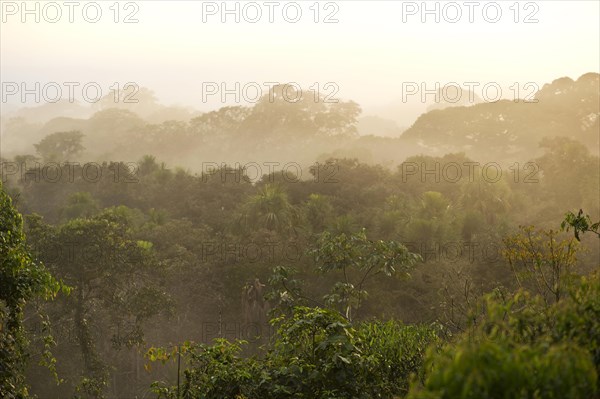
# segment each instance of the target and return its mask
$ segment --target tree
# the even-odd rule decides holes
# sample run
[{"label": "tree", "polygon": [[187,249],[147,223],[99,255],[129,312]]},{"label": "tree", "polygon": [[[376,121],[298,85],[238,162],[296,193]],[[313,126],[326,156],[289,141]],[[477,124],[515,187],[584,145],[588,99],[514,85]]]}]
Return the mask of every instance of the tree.
[{"label": "tree", "polygon": [[333,222],[334,209],[328,196],[317,194],[310,194],[303,207],[304,216],[311,231],[316,232],[321,232]]},{"label": "tree", "polygon": [[53,299],[60,289],[61,285],[48,271],[43,265],[35,261],[26,244],[23,229],[23,221],[21,216],[12,205],[12,199],[5,193],[0,181],[0,338],[0,392],[14,398],[24,398],[29,397],[27,386],[25,382],[24,372],[28,355],[27,350],[28,342],[23,324],[24,306],[34,298]]},{"label": "tree", "polygon": [[291,84],[274,85],[268,93],[261,97],[243,122],[241,130],[249,140],[248,144],[262,147],[275,145],[288,147],[291,139],[297,147],[301,143],[314,138],[341,137],[355,137],[357,133],[357,118],[361,111],[360,107],[354,102],[330,101],[318,93],[309,93],[298,90]]},{"label": "tree", "polygon": [[598,398],[598,372],[600,364],[599,350],[600,312],[599,301],[600,283],[599,274],[581,279],[569,289],[569,295],[563,300],[547,307],[542,299],[525,291],[506,297],[493,293],[486,296],[482,323],[473,331],[460,335],[456,341],[447,344],[440,350],[433,348],[429,350],[425,363],[428,371],[423,384],[414,384],[407,398],[414,399],[544,398],[549,399]]},{"label": "tree", "polygon": [[510,198],[511,194],[510,189],[506,183],[501,180],[497,182],[488,182],[478,176],[474,182],[465,183],[462,188],[462,194],[460,200],[461,205],[466,209],[477,212],[485,218],[485,222],[490,225],[497,224],[499,217],[504,215],[511,210]]},{"label": "tree", "polygon": [[143,342],[143,323],[168,307],[168,302],[163,291],[156,284],[156,266],[153,261],[151,243],[133,240],[127,207],[106,210],[95,217],[72,219],[59,226],[51,226],[44,224],[40,217],[30,217],[29,222],[31,236],[41,257],[55,273],[73,287],[73,294],[64,301],[56,318],[62,325],[72,325],[82,358],[81,380],[77,389],[94,398],[101,398],[108,382],[108,367],[105,354],[99,348],[111,345],[115,348],[140,346]]},{"label": "tree", "polygon": [[72,161],[83,152],[84,148],[81,143],[84,136],[80,131],[67,131],[65,132],[58,132],[48,135],[39,143],[34,145],[38,154],[39,154],[45,162],[53,162]]},{"label": "tree", "polygon": [[[544,398],[551,399],[598,398],[600,377],[600,273],[582,277],[568,275],[573,264],[576,245],[575,238],[556,243],[554,231],[536,231],[531,227],[525,227],[519,233],[505,239],[505,255],[517,272],[525,271],[534,284],[521,284],[522,278],[517,275],[520,287],[513,295],[497,289],[483,297],[480,303],[481,314],[477,316],[476,325],[441,348],[430,348],[426,360],[427,375],[422,382],[413,384],[408,399]],[[582,227],[569,212],[564,222]],[[552,304],[548,300],[548,292],[556,299]],[[569,284],[564,283],[568,276]]]},{"label": "tree", "polygon": [[254,229],[261,228],[282,233],[293,233],[296,223],[296,210],[290,203],[286,194],[279,185],[267,184],[260,188],[258,193],[248,198],[242,208],[243,210],[241,222],[243,227],[249,227]]},{"label": "tree", "polygon": [[545,154],[535,160],[543,175],[541,187],[546,200],[551,199],[555,209],[573,208],[596,209],[600,198],[598,191],[598,182],[600,178],[600,163],[598,157],[591,154],[588,148],[580,142],[566,137],[543,138],[539,146],[545,149]]},{"label": "tree", "polygon": [[505,248],[503,254],[515,274],[516,280],[520,287],[527,288],[535,292],[542,297],[546,303],[557,302],[565,295],[566,289],[573,276],[573,269],[576,263],[577,246],[578,242],[573,238],[561,240],[557,240],[557,232],[552,230],[542,231],[535,231],[533,227],[522,227],[520,232],[504,239]]},{"label": "tree", "polygon": [[342,272],[343,280],[335,284],[330,294],[325,297],[326,303],[334,305],[341,305],[344,314],[347,319],[352,320],[352,308],[358,310],[367,293],[364,289],[366,282],[374,276],[382,273],[389,277],[399,273],[405,277],[409,277],[409,272],[422,257],[412,253],[403,245],[395,241],[372,241],[367,238],[365,228],[359,232],[349,236],[342,234],[335,236],[328,232],[323,233],[318,237],[316,248],[310,251],[321,272],[328,272],[336,270]]},{"label": "tree", "polygon": [[334,310],[297,306],[288,314],[274,319],[270,322],[278,328],[268,352],[261,358],[239,356],[245,341],[231,343],[224,339],[216,339],[213,345],[198,344],[187,342],[172,348],[151,348],[147,353],[150,362],[174,360],[181,356],[189,367],[185,370],[183,383],[172,387],[162,382],[154,382],[153,389],[159,398],[203,398],[210,399],[233,398],[264,399],[303,398],[327,399],[338,398],[378,398],[391,399],[405,394],[413,375],[422,375],[423,355],[427,346],[438,342],[436,326],[406,326],[394,320],[387,322],[367,322],[354,325]]},{"label": "tree", "polygon": [[315,118],[315,123],[321,133],[327,136],[337,136],[356,137],[358,134],[357,125],[358,121],[358,117],[362,111],[359,105],[352,101],[347,102],[340,102],[329,104],[327,111],[316,115]]},{"label": "tree", "polygon": [[89,192],[76,192],[69,196],[66,206],[62,208],[61,213],[66,220],[81,217],[90,217],[99,212],[100,207],[98,203]]}]

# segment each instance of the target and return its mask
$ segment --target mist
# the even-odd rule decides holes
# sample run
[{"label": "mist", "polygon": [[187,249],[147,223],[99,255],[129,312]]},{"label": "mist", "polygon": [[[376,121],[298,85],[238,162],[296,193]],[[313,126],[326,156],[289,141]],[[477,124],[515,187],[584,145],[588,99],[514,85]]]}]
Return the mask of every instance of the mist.
[{"label": "mist", "polygon": [[581,399],[600,396],[598,296],[600,292],[600,4],[588,1],[452,2],[369,1],[268,2],[140,1],[93,2],[0,2],[0,398],[246,398],[450,398],[536,397]]}]

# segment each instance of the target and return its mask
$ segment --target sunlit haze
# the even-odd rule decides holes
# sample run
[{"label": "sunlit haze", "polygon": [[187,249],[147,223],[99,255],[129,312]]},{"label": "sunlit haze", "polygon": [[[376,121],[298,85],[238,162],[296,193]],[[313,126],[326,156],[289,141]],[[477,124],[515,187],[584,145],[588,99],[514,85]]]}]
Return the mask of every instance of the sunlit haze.
[{"label": "sunlit haze", "polygon": [[[5,16],[1,35],[2,81],[42,82],[87,81],[99,82],[106,91],[113,82],[133,82],[154,90],[159,100],[166,104],[180,104],[206,110],[221,106],[214,99],[204,104],[201,96],[202,82],[226,82],[231,87],[237,82],[298,82],[303,88],[318,82],[335,82],[339,87],[339,98],[355,100],[364,107],[382,105],[400,98],[401,82],[427,82],[432,88],[435,82],[497,82],[506,88],[515,82],[536,82],[541,85],[563,75],[576,78],[584,73],[599,70],[600,34],[597,21],[600,3],[596,1],[541,1],[533,18],[537,23],[514,23],[515,13],[509,9],[510,2],[501,2],[503,15],[498,23],[488,23],[483,16],[483,2],[473,9],[473,23],[469,22],[468,8],[462,7],[462,18],[456,23],[442,21],[435,23],[435,14],[425,15],[427,23],[421,23],[422,9],[414,15],[407,15],[403,22],[403,1],[341,1],[335,16],[339,23],[314,23],[310,2],[301,2],[303,15],[298,23],[287,23],[282,16],[282,6],[273,9],[273,23],[268,22],[268,8],[262,7],[262,19],[255,23],[241,20],[235,24],[235,14],[225,15],[227,23],[221,23],[221,9],[214,15],[208,15],[206,24],[202,22],[203,1],[142,1],[135,16],[140,22],[129,24],[112,22],[114,15],[105,2],[102,19],[94,25],[83,20],[80,7],[74,9],[74,23],[69,23],[66,7],[60,21],[33,23],[34,15],[27,16],[29,23],[21,23],[19,14]],[[522,21],[534,9],[521,9],[519,17]],[[321,19],[334,10],[321,10]],[[130,11],[121,10],[121,19]],[[435,1],[428,5],[433,11]],[[227,101],[236,102],[231,95]]]}]

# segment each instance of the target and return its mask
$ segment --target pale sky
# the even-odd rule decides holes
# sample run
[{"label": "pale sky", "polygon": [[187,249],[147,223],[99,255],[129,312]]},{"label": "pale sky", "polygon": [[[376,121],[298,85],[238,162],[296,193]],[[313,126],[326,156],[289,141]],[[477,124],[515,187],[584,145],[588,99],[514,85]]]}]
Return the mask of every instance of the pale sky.
[{"label": "pale sky", "polygon": [[[304,90],[317,83],[335,82],[340,89],[336,97],[354,100],[364,106],[389,103],[401,97],[402,82],[442,82],[497,82],[506,87],[517,81],[522,85],[530,81],[544,83],[563,76],[579,77],[582,73],[600,71],[600,10],[598,1],[519,1],[498,1],[487,8],[489,18],[495,17],[496,3],[503,13],[498,23],[485,22],[482,8],[489,2],[482,1],[474,8],[473,23],[469,23],[469,9],[464,2],[437,2],[443,20],[444,5],[448,18],[454,18],[457,4],[463,15],[457,23],[436,22],[431,14],[425,23],[421,23],[422,2],[388,1],[344,1],[319,3],[319,20],[334,11],[339,23],[314,23],[314,1],[297,1],[302,13],[299,23],[285,22],[281,8],[288,2],[280,2],[274,9],[274,23],[269,23],[268,7],[261,1],[255,2],[263,13],[261,20],[255,24],[243,21],[242,9],[248,2],[239,2],[241,22],[236,24],[232,15],[222,24],[219,13],[206,16],[208,22],[203,23],[203,9],[210,11],[211,6],[221,7],[222,2],[178,1],[143,1],[119,3],[119,21],[134,10],[138,23],[114,23],[114,1],[97,1],[102,13],[99,23],[91,23],[84,20],[82,13],[83,1],[74,10],[74,23],[69,23],[68,8],[63,1],[54,2],[63,14],[58,23],[45,21],[42,9],[48,2],[28,1],[28,6],[32,8],[39,2],[40,22],[36,23],[32,14],[23,24],[21,2],[2,1],[2,20],[0,36],[1,82],[59,82],[98,82],[106,94],[113,83],[133,82],[153,89],[162,103],[186,105],[201,109],[218,108],[221,99],[215,96],[206,103],[202,103],[202,82],[224,82],[233,89],[234,82],[298,82]],[[46,7],[47,18],[55,18],[55,5]],[[2,103],[20,103],[19,96],[12,96]],[[537,23],[523,23],[530,13]],[[87,10],[89,18],[94,18],[94,8],[90,5]],[[249,19],[255,16],[254,8],[247,6]],[[288,17],[294,18],[294,6],[288,6]],[[519,9],[519,23],[514,23],[515,9]],[[428,1],[426,6],[434,8],[436,1]],[[407,14],[418,6],[415,16]],[[233,9],[235,1],[227,5]]]}]

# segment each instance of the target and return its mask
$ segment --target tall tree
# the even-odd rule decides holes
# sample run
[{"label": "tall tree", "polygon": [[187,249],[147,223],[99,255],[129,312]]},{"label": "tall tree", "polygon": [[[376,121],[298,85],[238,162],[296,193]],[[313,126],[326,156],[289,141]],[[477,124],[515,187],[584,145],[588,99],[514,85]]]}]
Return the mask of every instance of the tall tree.
[{"label": "tall tree", "polygon": [[156,265],[153,260],[151,243],[135,240],[132,235],[132,225],[127,207],[108,209],[95,217],[72,219],[59,226],[46,225],[39,217],[29,217],[30,234],[41,257],[55,273],[73,287],[73,294],[63,302],[57,317],[61,324],[72,326],[82,359],[81,380],[78,389],[90,397],[101,398],[105,389],[109,371],[104,348],[111,346],[116,349],[124,347],[130,348],[143,343],[143,322],[165,309],[168,303],[163,291],[156,283]]},{"label": "tall tree", "polygon": [[23,229],[23,221],[21,216],[12,205],[12,200],[4,190],[0,181],[0,393],[9,398],[24,398],[29,397],[28,391],[24,376],[24,372],[28,355],[27,350],[28,342],[23,324],[24,307],[31,299],[40,298],[50,299],[55,297],[60,288],[59,282],[53,278],[43,265],[35,261],[26,244]]}]

